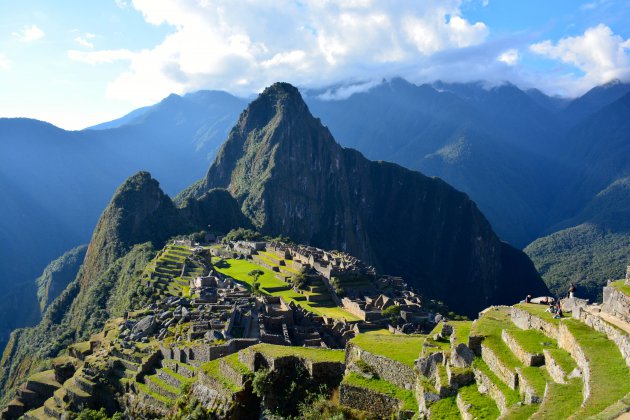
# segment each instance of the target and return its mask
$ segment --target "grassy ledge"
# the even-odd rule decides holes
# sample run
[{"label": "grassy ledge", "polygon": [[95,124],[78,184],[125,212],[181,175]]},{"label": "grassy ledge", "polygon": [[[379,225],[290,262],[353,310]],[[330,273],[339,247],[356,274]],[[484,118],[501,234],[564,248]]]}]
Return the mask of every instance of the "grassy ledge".
[{"label": "grassy ledge", "polygon": [[415,360],[419,357],[424,342],[426,338],[425,336],[416,336],[396,335],[388,333],[386,334],[358,334],[351,342],[362,349],[370,353],[383,356],[399,362],[413,368]]},{"label": "grassy ledge", "polygon": [[418,411],[417,401],[416,400],[413,392],[398,387],[387,381],[380,379],[369,379],[355,373],[350,373],[344,377],[343,383],[348,385],[371,390],[394,398],[402,402],[402,410],[407,410]]},{"label": "grassy ledge", "polygon": [[205,374],[213,378],[223,385],[224,387],[232,392],[237,392],[241,390],[241,388],[222,373],[220,366],[220,359],[218,359],[202,364],[201,368]]},{"label": "grassy ledge", "polygon": [[610,286],[618,290],[624,294],[630,297],[630,286],[625,284],[625,280],[617,280],[619,281],[611,282]]},{"label": "grassy ledge", "polygon": [[249,348],[252,350],[261,353],[270,357],[283,357],[292,356],[312,361],[313,362],[335,362],[342,363],[344,362],[345,354],[344,350],[337,350],[301,347],[285,346],[266,344],[258,344]]},{"label": "grassy ledge", "polygon": [[459,409],[456,402],[456,396],[452,396],[450,397],[444,398],[432,404],[429,410],[429,419],[434,420],[448,420],[460,418],[460,414]]},{"label": "grassy ledge", "polygon": [[469,405],[468,412],[470,414],[475,418],[480,419],[495,419],[500,416],[500,412],[494,400],[488,396],[479,392],[475,384],[472,384],[459,389],[458,392],[464,404]]},{"label": "grassy ledge", "polygon": [[630,391],[629,370],[617,346],[602,333],[597,332],[580,322],[572,319],[564,321],[567,327],[580,346],[589,362],[591,374],[590,382],[591,394],[582,409],[575,414],[575,418],[581,418],[598,413],[622,398]]}]

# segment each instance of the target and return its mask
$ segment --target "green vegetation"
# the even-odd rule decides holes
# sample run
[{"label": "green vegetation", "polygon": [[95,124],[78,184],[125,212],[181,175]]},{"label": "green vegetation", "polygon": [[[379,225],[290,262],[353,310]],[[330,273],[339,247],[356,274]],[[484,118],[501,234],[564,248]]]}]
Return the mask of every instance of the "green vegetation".
[{"label": "green vegetation", "polygon": [[337,362],[342,363],[344,362],[345,354],[343,350],[337,350],[301,347],[284,346],[268,344],[258,344],[249,348],[252,350],[273,357],[280,357],[293,356],[313,361],[314,362]]},{"label": "green vegetation", "polygon": [[[536,316],[549,323],[557,325],[560,323],[560,319],[554,318],[554,315],[547,311],[548,307],[547,305],[534,304],[530,304],[521,303],[513,306],[515,307],[524,310],[535,316]],[[571,318],[565,314],[563,318],[567,319]]]},{"label": "green vegetation", "polygon": [[543,397],[547,383],[552,381],[544,367],[531,367],[527,366],[518,369],[520,377],[524,378],[528,385],[531,386],[538,396]]},{"label": "green vegetation", "polygon": [[142,383],[136,382],[133,384],[143,393],[149,395],[159,401],[168,406],[170,406],[173,404],[173,400],[167,397],[157,393],[153,391],[146,385]]},{"label": "green vegetation", "polygon": [[400,306],[396,305],[393,305],[383,310],[382,315],[390,319],[391,322],[394,323],[397,321],[400,316],[400,312],[401,312]]},{"label": "green vegetation", "polygon": [[571,319],[563,321],[580,346],[589,361],[591,374],[590,379],[591,394],[584,407],[576,413],[576,418],[582,418],[586,416],[596,414],[625,396],[630,391],[629,370],[619,350],[613,342],[607,339],[606,335],[595,331],[586,325],[575,320]]},{"label": "green vegetation", "polygon": [[261,234],[255,231],[250,229],[240,228],[236,228],[228,232],[223,239],[224,243],[227,243],[231,241],[238,241],[242,240],[247,241],[257,241],[262,239]]},{"label": "green vegetation", "polygon": [[575,361],[567,351],[557,348],[555,349],[547,349],[551,356],[563,371],[567,374],[571,373],[577,366]]},{"label": "green vegetation", "polygon": [[479,358],[475,358],[473,362],[473,367],[479,370],[488,377],[497,387],[506,398],[507,405],[510,406],[515,404],[521,400],[520,396],[517,391],[511,389],[501,380],[496,376],[483,360]]},{"label": "green vegetation", "polygon": [[202,371],[207,375],[215,379],[227,389],[233,392],[238,392],[241,388],[222,373],[221,369],[220,364],[221,359],[217,359],[203,364],[201,366]]},{"label": "green vegetation", "polygon": [[250,374],[252,373],[247,366],[246,366],[242,363],[240,361],[238,357],[238,353],[234,353],[232,354],[224,357],[223,359],[227,364],[238,372],[244,375]]},{"label": "green vegetation", "polygon": [[73,420],[122,420],[123,418],[122,413],[116,413],[111,417],[108,416],[106,411],[103,407],[99,410],[85,409],[79,412]]},{"label": "green vegetation", "polygon": [[523,350],[531,354],[542,354],[544,349],[553,349],[557,348],[556,342],[539,331],[535,330],[521,330],[516,328],[512,328],[509,330],[509,334],[523,349]]},{"label": "green vegetation", "polygon": [[510,311],[510,307],[497,307],[486,312],[477,320],[472,332],[475,335],[484,337],[483,345],[491,349],[502,363],[509,368],[513,369],[521,365],[521,363],[501,338],[502,330],[506,329],[510,331],[517,328],[511,323]]},{"label": "green vegetation", "polygon": [[448,420],[460,418],[460,413],[456,401],[456,396],[451,396],[440,400],[431,405],[429,419],[432,420]]},{"label": "green vegetation", "polygon": [[623,293],[627,296],[630,296],[630,285],[626,285],[624,280],[617,280],[619,281],[611,282],[610,286],[615,288]]},{"label": "green vegetation", "polygon": [[44,270],[41,276],[36,279],[37,289],[37,296],[40,306],[40,312],[43,313],[47,307],[75,278],[83,261],[87,249],[87,245],[82,245],[68,251],[58,258],[52,261]]},{"label": "green vegetation", "polygon": [[449,321],[449,324],[453,325],[454,331],[453,333],[455,337],[453,345],[454,347],[461,343],[468,345],[468,341],[472,325],[472,321]]},{"label": "green vegetation", "polygon": [[582,381],[578,378],[574,378],[566,385],[549,382],[546,397],[539,409],[531,419],[549,419],[564,418],[568,417],[579,409],[583,399],[582,390]]},{"label": "green vegetation", "polygon": [[367,352],[387,357],[412,367],[414,366],[414,362],[419,356],[426,336],[417,336],[397,335],[386,333],[388,334],[358,334],[351,342]]},{"label": "green vegetation", "polygon": [[417,402],[414,393],[411,391],[405,390],[396,386],[391,383],[381,379],[371,378],[373,379],[368,379],[360,375],[351,372],[345,376],[342,383],[361,388],[365,388],[380,393],[384,394],[397,399],[402,402],[402,409],[416,411],[418,410]]},{"label": "green vegetation", "polygon": [[304,294],[298,293],[291,289],[289,284],[277,278],[276,273],[266,268],[247,260],[231,259],[224,260],[219,264],[220,259],[214,258],[216,270],[223,274],[233,278],[252,290],[254,281],[249,273],[255,270],[263,272],[258,278],[259,287],[262,293],[274,296],[279,296],[285,299],[287,303],[292,301],[310,311],[318,315],[339,319],[345,319],[349,321],[355,321],[359,318],[345,310],[336,306],[331,303],[326,305],[314,302],[307,302]]},{"label": "green vegetation", "polygon": [[618,279],[622,277],[630,254],[630,235],[625,232],[612,232],[593,224],[583,224],[565,229],[534,241],[525,250],[534,263],[552,293],[557,296],[566,296],[568,288],[573,281],[578,287],[577,296],[588,298],[592,301],[601,300],[602,288],[608,279]]},{"label": "green vegetation", "polygon": [[481,394],[478,390],[476,384],[472,384],[461,388],[458,391],[464,403],[469,406],[468,411],[473,417],[480,420],[485,419],[495,419],[499,417],[500,413],[498,408],[492,398],[485,394]]}]

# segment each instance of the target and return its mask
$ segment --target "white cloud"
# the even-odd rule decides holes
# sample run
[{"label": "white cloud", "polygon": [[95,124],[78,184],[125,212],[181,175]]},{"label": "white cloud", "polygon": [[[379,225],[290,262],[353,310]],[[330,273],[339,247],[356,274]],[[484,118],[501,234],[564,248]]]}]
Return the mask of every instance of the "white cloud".
[{"label": "white cloud", "polygon": [[128,7],[128,2],[125,0],[115,0],[116,6],[119,8],[123,9]]},{"label": "white cloud", "polygon": [[513,66],[517,64],[520,59],[520,55],[518,50],[514,48],[507,50],[503,52],[498,56],[497,60],[506,64],[510,66]]},{"label": "white cloud", "polygon": [[[240,2],[213,0],[133,0],[132,5],[152,25],[170,25],[175,30],[152,49],[121,54],[130,61],[129,68],[108,86],[108,96],[115,99],[132,100],[139,104],[156,101],[173,92],[178,93],[206,88],[219,88],[242,94],[254,92],[277,80],[284,80],[298,85],[318,87],[342,80],[371,80],[394,75],[408,76],[409,71],[415,71],[441,52],[465,49],[483,43],[490,31],[483,22],[470,22],[462,14],[460,7],[464,0],[389,1],[363,0],[249,0]],[[73,59],[92,64],[112,62],[113,51],[72,52],[68,54]]]},{"label": "white cloud", "polygon": [[68,57],[72,60],[92,65],[108,63],[124,60],[132,60],[137,54],[125,49],[120,49],[118,50],[83,51],[73,50],[68,51]]},{"label": "white cloud", "polygon": [[630,79],[630,58],[626,50],[630,50],[630,39],[624,40],[620,35],[615,35],[609,27],[603,24],[586,29],[583,35],[579,36],[562,38],[555,44],[548,40],[531,45],[530,51],[573,66],[580,70],[584,74],[579,76],[565,75],[563,82],[567,88],[575,92],[583,91],[594,85],[602,84],[614,79],[620,79],[625,80]]},{"label": "white cloud", "polygon": [[80,36],[75,38],[75,42],[82,46],[86,47],[91,49],[94,48],[94,44],[86,39],[88,38],[86,37],[82,37]]},{"label": "white cloud", "polygon": [[10,61],[5,55],[0,53],[0,70],[9,70],[11,66],[11,62]]},{"label": "white cloud", "polygon": [[17,32],[13,32],[12,35],[17,38],[22,42],[26,42],[26,43],[35,41],[43,38],[46,34],[40,28],[35,25],[25,25],[21,30]]}]

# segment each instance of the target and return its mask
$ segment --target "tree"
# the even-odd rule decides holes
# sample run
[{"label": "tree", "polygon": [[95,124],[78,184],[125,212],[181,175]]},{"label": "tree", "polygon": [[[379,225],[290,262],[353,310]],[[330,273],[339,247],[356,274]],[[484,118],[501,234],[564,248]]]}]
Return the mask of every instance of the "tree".
[{"label": "tree", "polygon": [[263,271],[258,269],[256,269],[249,272],[248,275],[254,279],[253,283],[252,284],[253,293],[255,296],[259,296],[261,294],[260,289],[260,282],[259,284],[258,279],[261,275],[265,275]]},{"label": "tree", "polygon": [[401,312],[400,306],[396,305],[394,305],[389,307],[382,311],[382,315],[388,317],[393,325],[396,323],[400,315],[400,310]]}]

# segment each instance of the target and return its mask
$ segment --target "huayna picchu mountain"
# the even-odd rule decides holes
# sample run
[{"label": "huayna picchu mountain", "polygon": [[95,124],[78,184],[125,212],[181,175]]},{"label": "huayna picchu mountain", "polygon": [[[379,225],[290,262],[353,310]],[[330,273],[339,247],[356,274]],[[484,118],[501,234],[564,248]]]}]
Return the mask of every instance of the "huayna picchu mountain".
[{"label": "huayna picchu mountain", "polygon": [[267,89],[243,112],[204,179],[183,192],[179,198],[198,197],[214,188],[224,188],[231,192],[241,205],[243,213],[264,233],[288,235],[295,241],[325,248],[341,249],[371,263],[385,272],[400,275],[425,294],[442,300],[459,312],[472,314],[490,304],[516,301],[527,294],[543,294],[548,291],[530,261],[523,253],[500,241],[483,215],[468,197],[437,178],[431,178],[391,163],[369,161],[355,150],[342,148],[319,119],[313,117],[296,88],[286,83],[276,83]]},{"label": "huayna picchu mountain", "polygon": [[85,339],[100,328],[109,317],[121,316],[127,309],[143,303],[146,295],[142,285],[134,280],[168,239],[176,235],[194,232],[210,228],[217,233],[225,233],[236,227],[249,225],[247,219],[243,216],[237,203],[226,190],[211,190],[198,199],[187,201],[177,208],[171,200],[161,189],[158,182],[146,172],[139,172],[128,179],[119,187],[101,216],[88,247],[83,263],[76,278],[46,309],[39,324],[32,328],[17,329],[12,334],[0,361],[0,400],[9,395],[8,391],[16,385],[45,359],[52,357],[70,343]]}]

